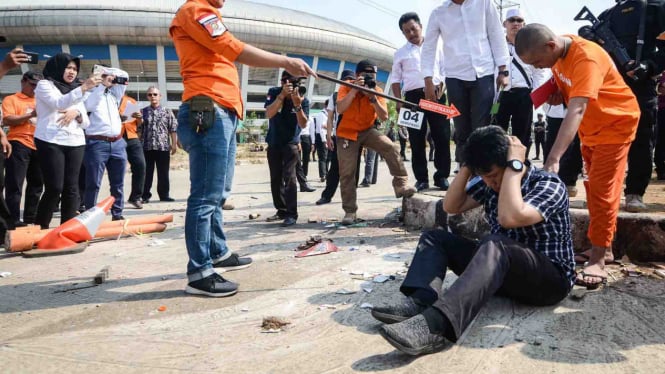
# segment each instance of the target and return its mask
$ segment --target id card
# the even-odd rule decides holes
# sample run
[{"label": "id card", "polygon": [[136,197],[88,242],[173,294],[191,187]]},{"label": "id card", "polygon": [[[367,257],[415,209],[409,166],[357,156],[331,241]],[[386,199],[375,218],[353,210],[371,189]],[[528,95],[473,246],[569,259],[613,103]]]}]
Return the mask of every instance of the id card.
[{"label": "id card", "polygon": [[398,125],[419,130],[421,129],[424,117],[424,113],[419,111],[412,111],[408,108],[402,107],[399,112]]}]

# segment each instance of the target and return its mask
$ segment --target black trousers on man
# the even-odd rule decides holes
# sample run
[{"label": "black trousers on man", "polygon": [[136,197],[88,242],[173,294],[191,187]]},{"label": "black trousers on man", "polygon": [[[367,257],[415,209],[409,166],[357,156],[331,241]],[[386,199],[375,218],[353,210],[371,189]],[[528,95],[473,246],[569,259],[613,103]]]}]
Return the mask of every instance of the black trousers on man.
[{"label": "black trousers on man", "polygon": [[134,202],[142,198],[146,175],[146,162],[142,142],[138,139],[126,139],[127,144],[126,149],[128,162],[130,164],[132,176],[131,181],[131,191],[127,200]]},{"label": "black trousers on man", "polygon": [[[400,287],[400,291],[422,305],[429,305],[433,307],[423,313],[430,327],[441,325],[436,319],[446,318],[455,331],[446,338],[456,341],[473,320],[484,305],[495,294],[512,298],[522,303],[540,306],[556,304],[568,295],[572,285],[561,268],[556,265],[544,254],[531,249],[525,245],[501,235],[489,235],[479,242],[470,240],[451,233],[444,229],[426,231],[421,235],[417,250],[405,279]],[[441,291],[447,269],[451,270],[459,277],[445,293]]]},{"label": "black trousers on man", "polygon": [[270,183],[273,202],[279,217],[285,219],[289,217],[298,219],[297,206],[297,199],[296,166],[299,162],[299,154],[297,144],[289,144],[278,146],[268,145],[267,154],[270,177]]},{"label": "black trousers on man", "polygon": [[[581,151],[581,146],[579,136],[576,134],[574,139],[560,160],[559,169],[559,176],[566,186],[575,186],[578,178],[583,169],[583,161]],[[543,152],[544,154],[544,160],[546,160],[553,146],[564,118],[559,118],[547,117],[546,140]]]},{"label": "black trousers on man", "polygon": [[[8,229],[13,229],[14,227],[10,213],[4,198],[4,194],[2,193],[4,186],[4,173],[0,172],[0,191],[0,244],[4,243],[5,236]],[[4,169],[5,159],[3,154],[0,154],[0,171]]]},{"label": "black trousers on man", "polygon": [[[426,111],[422,127],[418,130],[412,128],[408,128],[412,154],[412,168],[417,182],[425,183],[429,183],[428,168],[428,161],[426,149],[428,128],[436,150],[435,155],[434,164],[436,171],[432,177],[437,184],[443,178],[449,178],[451,161],[450,148],[450,142],[451,128],[450,121],[443,115]],[[423,89],[417,89],[405,93],[405,100],[416,103],[425,98]],[[446,104],[446,95],[442,95],[438,102],[442,104]]]},{"label": "black trousers on man", "polygon": [[315,134],[315,147],[318,160],[319,178],[323,179],[326,178],[327,170],[327,159],[328,159],[327,155],[328,151],[326,146],[326,142],[325,138],[323,138],[321,134]]},{"label": "black trousers on man", "polygon": [[639,103],[641,114],[635,139],[631,145],[628,156],[628,170],[626,178],[626,184],[625,195],[634,194],[643,196],[649,183],[652,173],[653,168],[652,163],[652,154],[654,146],[654,134],[656,122],[658,106],[656,91],[656,82],[650,79],[636,83],[628,82]]},{"label": "black trousers on man", "polygon": [[529,148],[531,144],[531,134],[533,110],[533,104],[530,95],[532,89],[526,88],[515,88],[501,93],[499,110],[496,116],[497,125],[508,131],[509,124],[512,130],[511,134],[519,139],[522,144]]},{"label": "black trousers on man", "polygon": [[157,170],[157,192],[161,201],[170,197],[170,183],[169,179],[170,159],[170,151],[148,150],[144,150],[144,154],[146,166],[145,175],[145,182],[142,193],[142,200],[147,201],[151,199],[152,195],[151,191],[155,169]]},{"label": "black trousers on man", "polygon": [[654,161],[656,169],[658,180],[665,180],[665,108],[658,110],[657,124],[656,139],[656,143],[654,157]]},{"label": "black trousers on man", "polygon": [[38,158],[37,151],[30,148],[18,141],[12,140],[10,142],[12,146],[12,153],[10,158],[5,161],[5,197],[6,203],[12,218],[11,224],[16,224],[20,222],[20,204],[22,196],[24,182],[26,182],[24,207],[23,216],[23,222],[27,224],[34,224],[40,198],[43,191],[43,180]]},{"label": "black trousers on man", "polygon": [[308,175],[308,169],[311,155],[312,151],[312,143],[309,134],[305,135],[301,135],[300,137],[301,151],[302,149],[301,156],[301,160],[302,164],[303,174],[306,178]]},{"label": "black trousers on man", "polygon": [[454,139],[456,143],[456,161],[463,161],[460,156],[467,139],[473,130],[490,124],[490,115],[492,104],[494,98],[495,86],[494,73],[477,79],[473,81],[466,81],[454,78],[446,78],[445,82],[449,101],[459,110],[460,115],[454,119],[455,133]]},{"label": "black trousers on man", "polygon": [[540,158],[541,150],[543,150],[543,156],[544,154],[545,134],[543,133],[539,133],[541,134],[536,134],[534,137],[535,148],[536,156],[537,159]]}]

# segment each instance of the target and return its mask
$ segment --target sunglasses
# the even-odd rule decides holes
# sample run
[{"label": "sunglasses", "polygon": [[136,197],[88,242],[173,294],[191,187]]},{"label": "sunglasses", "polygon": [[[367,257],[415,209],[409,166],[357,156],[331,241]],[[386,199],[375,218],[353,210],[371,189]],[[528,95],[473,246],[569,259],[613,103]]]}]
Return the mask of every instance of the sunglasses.
[{"label": "sunglasses", "polygon": [[159,94],[155,93],[148,93],[147,95],[148,97],[155,96],[159,96]]},{"label": "sunglasses", "polygon": [[516,22],[519,23],[523,23],[525,19],[516,17],[510,17],[512,18],[508,18],[507,21],[512,23]]}]

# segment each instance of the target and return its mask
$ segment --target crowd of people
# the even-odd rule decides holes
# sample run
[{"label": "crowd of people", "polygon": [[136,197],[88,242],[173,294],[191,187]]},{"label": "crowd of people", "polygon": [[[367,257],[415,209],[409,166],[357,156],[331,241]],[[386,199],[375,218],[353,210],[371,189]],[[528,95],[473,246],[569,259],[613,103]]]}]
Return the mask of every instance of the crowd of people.
[{"label": "crowd of people", "polygon": [[[327,100],[325,110],[312,116],[302,78],[317,75],[303,60],[268,52],[238,40],[222,22],[223,0],[188,0],[177,12],[169,29],[179,58],[184,91],[177,120],[161,106],[159,89],[149,89],[150,106],[128,115],[122,109],[130,99],[123,95],[127,85],[117,81],[127,73],[111,68],[78,80],[80,60],[65,53],[51,57],[42,73],[28,72],[23,76],[21,92],[3,101],[4,123],[12,129],[0,139],[6,158],[6,211],[3,215],[10,227],[32,222],[48,228],[54,210],[60,205],[63,222],[79,211],[79,171],[84,172],[83,209],[95,205],[102,175],[106,169],[115,201],[113,219],[122,219],[124,174],[127,160],[132,168],[132,191],[128,200],[136,209],[151,199],[152,171],[157,166],[159,200],[169,200],[168,161],[178,140],[189,154],[190,191],[185,220],[185,242],[189,256],[187,293],[217,297],[235,295],[239,286],[217,272],[248,268],[253,259],[236,255],[227,245],[222,209],[231,193],[234,173],[237,125],[244,113],[235,63],[283,69],[280,86],[269,89],[264,106],[269,123],[267,156],[275,214],[267,219],[292,227],[298,219],[298,182],[302,193],[314,191],[307,182],[309,156],[315,148],[320,182],[327,184],[316,205],[329,204],[339,186],[344,214],[341,224],[350,225],[358,220],[357,188],[375,181],[378,156],[387,164],[396,198],[407,197],[434,186],[447,192],[436,214],[458,214],[482,206],[491,233],[478,242],[454,234],[445,228],[424,232],[399,294],[371,311],[383,323],[379,333],[398,350],[414,355],[437,352],[458,339],[492,294],[500,294],[531,305],[552,305],[565,298],[575,283],[593,289],[607,282],[606,262],[613,260],[612,245],[623,191],[628,212],[645,211],[643,196],[652,174],[654,142],[657,179],[665,179],[665,130],[654,136],[659,103],[655,92],[665,94],[664,79],[657,80],[665,68],[665,6],[662,1],[623,1],[600,15],[633,59],[626,65],[618,64],[599,43],[576,35],[555,35],[546,25],[528,24],[519,9],[509,9],[502,23],[492,0],[447,0],[431,13],[426,32],[417,13],[406,13],[396,22],[407,42],[395,52],[391,77],[392,93],[414,103],[424,99],[442,104],[453,103],[461,114],[452,120],[427,111],[421,128],[381,129],[389,115],[382,89],[376,83],[378,68],[367,55],[351,70],[343,70],[340,79],[354,86],[343,85]],[[568,202],[583,171],[589,214],[590,249],[574,255]],[[533,123],[532,91],[543,84],[554,85],[544,112]],[[8,54],[0,73],[26,59],[19,49]],[[408,183],[405,146],[407,137],[411,144],[411,164],[416,183]],[[444,293],[442,285],[448,268],[459,277]],[[533,142],[537,161],[543,153],[543,168],[538,168],[527,158]],[[23,222],[18,212],[24,178],[27,184]],[[360,178],[361,153],[365,154],[365,176]],[[449,182],[452,160],[458,162],[453,181]],[[427,162],[432,159],[434,168],[431,180]],[[451,156],[450,139],[457,145]],[[402,147],[395,146],[396,131]],[[584,265],[576,274],[575,263]]]}]

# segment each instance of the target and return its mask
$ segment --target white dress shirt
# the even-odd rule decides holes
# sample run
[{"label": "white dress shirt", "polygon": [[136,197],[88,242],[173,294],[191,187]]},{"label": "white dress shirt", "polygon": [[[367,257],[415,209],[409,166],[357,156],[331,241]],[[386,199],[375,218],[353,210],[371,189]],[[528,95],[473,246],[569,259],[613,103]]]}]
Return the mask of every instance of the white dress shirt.
[{"label": "white dress shirt", "polygon": [[314,126],[314,135],[320,135],[321,139],[325,141],[327,132],[326,127],[327,129],[327,119],[328,121],[327,108],[317,113],[313,116]]},{"label": "white dress shirt", "polygon": [[[396,83],[402,84],[402,91],[407,92],[412,90],[424,88],[424,76],[421,71],[421,53],[422,47],[408,41],[404,46],[398,49],[394,54],[391,76],[391,84]],[[437,85],[444,80],[444,76],[441,62],[443,50],[438,43],[433,74],[433,84]]]},{"label": "white dress shirt", "polygon": [[[112,137],[120,136],[122,129],[122,121],[120,117],[119,108],[120,103],[125,93],[127,86],[120,84],[115,84],[108,88],[101,84],[92,90],[89,97],[85,102],[86,109],[90,114],[90,125],[86,130],[86,135],[94,135]],[[128,78],[127,73],[119,69],[108,68],[113,71],[113,75]]]},{"label": "white dress shirt", "polygon": [[432,77],[435,70],[435,61],[438,39],[443,41],[443,70],[446,77],[469,81],[474,81],[478,78],[494,74],[496,67],[509,64],[509,54],[506,44],[504,30],[492,0],[466,0],[459,6],[450,0],[446,0],[442,5],[434,9],[430,16],[422,50],[422,72],[425,77]]},{"label": "white dress shirt", "polygon": [[308,119],[304,128],[301,128],[300,137],[309,136],[310,139],[312,143],[315,141],[314,134],[314,132],[313,117],[310,116]]},{"label": "white dress shirt", "polygon": [[[527,88],[531,86],[532,90],[541,86],[551,75],[551,69],[538,69],[523,62],[515,52],[515,48],[512,43],[508,42],[508,47],[511,58],[509,64],[510,65],[509,76],[510,77],[508,86],[503,89],[508,90],[512,88]],[[513,58],[521,65],[529,80],[529,82],[527,82],[524,76],[513,62]]]},{"label": "white dress shirt", "polygon": [[556,118],[565,118],[567,111],[563,104],[552,106],[554,105],[545,104],[545,109],[546,115],[547,117]]},{"label": "white dress shirt", "polygon": [[[64,95],[59,91],[51,81],[47,80],[40,80],[35,90],[35,109],[37,112],[37,122],[34,137],[45,142],[52,143],[64,146],[78,146],[85,145],[85,137],[83,129],[87,128],[90,123],[83,101],[89,97],[89,92],[83,94],[82,89],[79,87]],[[78,110],[82,119],[81,124],[75,119],[69,123],[61,125],[56,121],[63,116],[58,112],[73,108]]]},{"label": "white dress shirt", "polygon": [[331,136],[336,136],[336,127],[338,119],[339,114],[336,110],[335,96],[333,93],[329,98],[329,103],[327,109],[326,107],[326,111],[331,112],[333,115],[332,123]]}]

